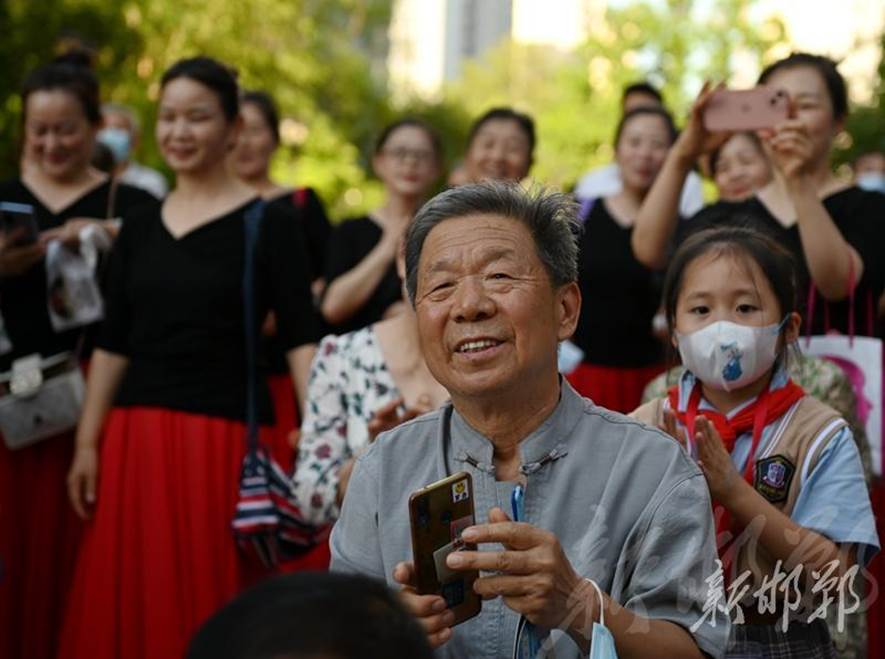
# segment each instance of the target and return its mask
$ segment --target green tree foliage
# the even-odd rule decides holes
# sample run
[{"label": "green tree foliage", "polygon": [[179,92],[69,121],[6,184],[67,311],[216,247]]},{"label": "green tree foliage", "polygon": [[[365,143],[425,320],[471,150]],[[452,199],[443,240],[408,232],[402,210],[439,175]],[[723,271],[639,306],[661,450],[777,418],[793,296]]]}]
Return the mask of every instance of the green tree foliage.
[{"label": "green tree foliage", "polygon": [[127,66],[127,51],[139,51],[144,41],[138,32],[128,28],[122,18],[121,10],[123,3],[116,0],[39,0],[0,0],[0,33],[4,34],[0,42],[0,176],[9,176],[17,170],[20,132],[20,87],[29,71],[52,58],[60,49],[86,35],[91,43],[99,45],[97,51],[101,71],[117,71]]},{"label": "green tree foliage", "polygon": [[882,80],[885,75],[885,32],[880,37],[881,51],[882,55],[879,62],[877,80],[872,101],[868,106],[853,109],[846,122],[845,129],[850,138],[840,141],[834,156],[835,165],[842,165],[851,163],[859,156],[872,151],[879,151],[885,153],[885,85]]},{"label": "green tree foliage", "polygon": [[22,0],[0,5],[0,15],[6,36],[0,46],[0,147],[3,175],[14,173],[17,162],[17,137],[20,112],[18,90],[27,71],[55,55],[65,34],[74,37],[97,51],[96,69],[102,83],[102,98],[133,106],[142,117],[146,135],[137,157],[155,167],[163,167],[151,136],[162,71],[181,57],[208,54],[236,67],[243,87],[267,89],[276,97],[290,129],[274,169],[290,182],[316,186],[338,215],[348,212],[348,207],[337,205],[348,189],[367,190],[366,203],[374,197],[365,167],[375,133],[393,116],[383,76],[390,3],[385,0],[214,0],[144,0],[139,2],[114,0]]},{"label": "green tree foliage", "polygon": [[[266,89],[276,97],[287,126],[293,126],[296,130],[284,130],[285,142],[274,170],[290,182],[315,186],[327,200],[343,200],[347,190],[366,186],[365,161],[361,158],[379,125],[383,124],[389,114],[383,80],[372,68],[373,55],[385,51],[386,27],[389,21],[389,5],[382,0],[252,0],[248,3],[226,0],[207,3],[202,0],[153,0],[125,6],[126,23],[144,37],[144,46],[121,77],[109,85],[112,99],[138,106],[151,124],[161,72],[179,58],[204,53],[234,65],[244,88]],[[335,207],[337,214],[345,213],[347,208]]]}]

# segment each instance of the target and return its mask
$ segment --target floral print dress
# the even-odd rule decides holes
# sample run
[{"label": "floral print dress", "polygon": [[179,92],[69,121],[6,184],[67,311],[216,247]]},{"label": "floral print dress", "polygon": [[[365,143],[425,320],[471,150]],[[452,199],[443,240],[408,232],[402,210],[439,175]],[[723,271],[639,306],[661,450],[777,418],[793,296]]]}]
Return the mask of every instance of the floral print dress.
[{"label": "floral print dress", "polygon": [[329,335],[321,341],[312,365],[308,389],[307,411],[302,424],[293,486],[302,511],[308,523],[319,526],[334,522],[340,513],[337,503],[338,474],[342,464],[359,453],[369,443],[368,424],[376,410],[399,398],[400,394],[386,365],[376,339],[373,325],[341,336]]}]

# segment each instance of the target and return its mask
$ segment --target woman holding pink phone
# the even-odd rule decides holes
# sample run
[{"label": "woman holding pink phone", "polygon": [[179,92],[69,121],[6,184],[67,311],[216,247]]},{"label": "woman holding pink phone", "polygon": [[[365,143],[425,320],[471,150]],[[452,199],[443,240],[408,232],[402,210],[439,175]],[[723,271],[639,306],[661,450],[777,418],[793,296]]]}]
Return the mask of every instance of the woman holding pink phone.
[{"label": "woman holding pink phone", "polygon": [[[747,223],[768,233],[792,252],[796,261],[800,296],[813,284],[829,304],[818,304],[811,320],[811,332],[822,333],[825,327],[848,333],[850,307],[857,334],[873,334],[875,323],[865,299],[877,300],[885,286],[885,258],[881,247],[885,242],[885,226],[880,220],[885,214],[885,196],[859,189],[836,178],[830,167],[830,153],[835,136],[842,130],[848,109],[846,86],[833,61],[818,55],[796,53],[765,68],[758,82],[785,93],[789,104],[787,119],[758,133],[774,169],[774,179],[743,202],[719,201],[677,228],[678,194],[687,173],[700,155],[713,151],[731,137],[729,132],[712,132],[704,126],[704,113],[716,90],[706,86],[697,99],[686,127],[674,146],[641,209],[631,241],[637,260],[652,268],[664,265],[674,233],[677,241],[728,216],[746,217]],[[859,304],[852,306],[848,300],[852,286]]]}]

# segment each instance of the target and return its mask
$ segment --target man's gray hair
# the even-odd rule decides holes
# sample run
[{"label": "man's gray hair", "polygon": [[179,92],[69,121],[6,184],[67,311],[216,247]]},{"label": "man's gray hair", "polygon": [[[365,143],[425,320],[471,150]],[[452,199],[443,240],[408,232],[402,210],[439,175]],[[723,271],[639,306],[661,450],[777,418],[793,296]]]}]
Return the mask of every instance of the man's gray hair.
[{"label": "man's gray hair", "polygon": [[418,265],[425,240],[432,229],[444,220],[474,215],[491,215],[502,216],[522,223],[528,228],[533,238],[538,256],[545,268],[555,288],[578,279],[578,236],[581,225],[578,219],[578,205],[570,196],[538,187],[528,191],[516,183],[492,181],[461,186],[442,192],[427,202],[418,212],[407,230],[405,248],[406,286],[411,304],[415,304]]}]

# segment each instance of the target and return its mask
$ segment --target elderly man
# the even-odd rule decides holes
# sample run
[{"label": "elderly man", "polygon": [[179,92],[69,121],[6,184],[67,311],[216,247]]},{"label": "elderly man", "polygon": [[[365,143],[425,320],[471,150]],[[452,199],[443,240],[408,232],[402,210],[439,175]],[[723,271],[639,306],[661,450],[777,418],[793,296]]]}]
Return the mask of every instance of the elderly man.
[{"label": "elderly man", "polygon": [[[574,205],[561,194],[531,194],[505,183],[487,183],[448,190],[427,203],[412,222],[406,241],[406,286],[417,316],[422,346],[429,369],[451,394],[451,404],[382,435],[358,460],[332,540],[332,570],[360,572],[400,584],[403,598],[422,623],[441,657],[510,657],[520,615],[533,625],[533,634],[559,658],[587,656],[592,622],[600,620],[599,602],[586,580],[591,579],[603,590],[604,617],[621,658],[723,656],[729,625],[715,607],[716,556],[710,503],[703,475],[677,443],[663,433],[596,406],[579,396],[557,373],[557,344],[573,334],[580,309]],[[460,470],[472,474],[478,524],[462,532],[463,540],[480,545],[481,551],[456,551],[446,559],[450,570],[482,570],[473,588],[485,599],[480,615],[452,628],[453,615],[440,595],[419,595],[414,587],[408,506],[410,493]],[[517,482],[525,488],[525,520],[513,523],[503,511]]]}]

